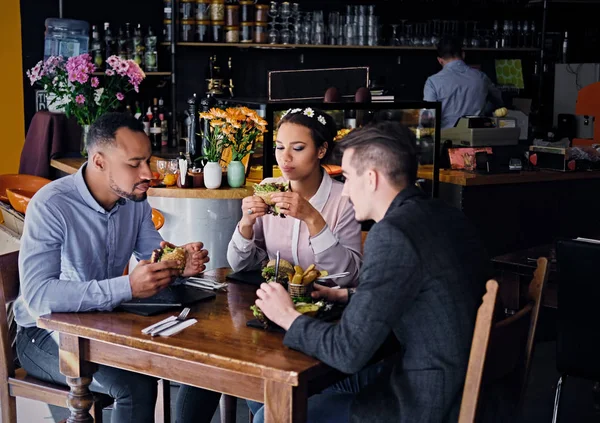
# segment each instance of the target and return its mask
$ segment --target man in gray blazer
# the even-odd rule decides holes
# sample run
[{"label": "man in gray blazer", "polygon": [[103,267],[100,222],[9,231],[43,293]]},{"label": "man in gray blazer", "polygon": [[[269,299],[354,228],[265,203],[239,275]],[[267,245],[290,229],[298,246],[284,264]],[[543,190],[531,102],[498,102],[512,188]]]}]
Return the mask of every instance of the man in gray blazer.
[{"label": "man in gray blazer", "polygon": [[[308,399],[308,422],[436,422],[457,421],[477,310],[489,273],[487,256],[476,232],[461,212],[438,200],[431,200],[414,186],[417,170],[416,150],[412,134],[397,122],[382,122],[353,131],[342,142],[345,192],[354,204],[356,218],[360,221],[371,219],[376,221],[366,240],[364,259],[357,290],[319,288],[312,296],[348,303],[339,323],[325,322],[297,314],[285,289],[280,284],[262,284],[256,303],[269,318],[287,331],[283,344],[312,356],[345,373],[354,374],[362,370],[390,334],[394,334],[402,347],[402,353],[394,357],[391,370],[381,371],[376,379],[354,394],[331,388]],[[255,415],[255,421],[262,421],[262,409]]]}]

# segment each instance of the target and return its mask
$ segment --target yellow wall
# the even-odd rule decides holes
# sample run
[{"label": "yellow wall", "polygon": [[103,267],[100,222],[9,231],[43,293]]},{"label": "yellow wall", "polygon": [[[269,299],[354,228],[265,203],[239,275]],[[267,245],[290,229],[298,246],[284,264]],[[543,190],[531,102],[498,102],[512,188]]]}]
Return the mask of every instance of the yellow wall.
[{"label": "yellow wall", "polygon": [[0,174],[18,172],[21,151],[23,146],[25,137],[24,123],[23,79],[22,60],[20,0],[2,0],[3,5],[0,20],[0,45],[0,93],[2,93],[2,101],[0,101],[0,115],[5,129],[0,140]]}]

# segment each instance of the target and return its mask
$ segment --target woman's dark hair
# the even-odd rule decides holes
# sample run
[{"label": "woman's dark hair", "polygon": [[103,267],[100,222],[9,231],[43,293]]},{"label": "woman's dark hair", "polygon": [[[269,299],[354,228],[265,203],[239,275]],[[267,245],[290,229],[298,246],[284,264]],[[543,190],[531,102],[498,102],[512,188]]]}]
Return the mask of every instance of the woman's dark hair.
[{"label": "woman's dark hair", "polygon": [[334,139],[337,134],[337,127],[334,119],[328,114],[319,109],[307,107],[308,108],[292,108],[282,117],[277,126],[278,130],[284,123],[291,123],[303,126],[310,130],[312,138],[316,145],[317,149],[327,143],[327,150],[324,156],[321,160],[321,163],[326,164],[331,156],[335,144]]}]

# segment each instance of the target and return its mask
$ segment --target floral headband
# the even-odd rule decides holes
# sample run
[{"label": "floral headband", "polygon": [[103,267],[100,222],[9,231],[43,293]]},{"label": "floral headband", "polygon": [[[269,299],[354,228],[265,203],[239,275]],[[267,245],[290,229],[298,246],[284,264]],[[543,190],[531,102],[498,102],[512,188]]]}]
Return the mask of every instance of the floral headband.
[{"label": "floral headband", "polygon": [[[311,118],[315,117],[315,112],[312,108],[308,107],[304,109],[304,110],[300,108],[289,109],[285,112],[283,113],[282,118],[289,114],[296,114],[302,112],[302,114]],[[327,122],[326,121],[325,117],[323,115],[319,115],[318,114],[317,119],[321,124],[325,126]]]}]

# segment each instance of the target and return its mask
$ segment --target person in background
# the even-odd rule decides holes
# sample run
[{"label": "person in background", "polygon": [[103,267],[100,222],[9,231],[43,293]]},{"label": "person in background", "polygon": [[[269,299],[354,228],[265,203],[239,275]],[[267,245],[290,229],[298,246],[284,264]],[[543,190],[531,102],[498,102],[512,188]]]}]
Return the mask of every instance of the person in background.
[{"label": "person in background", "polygon": [[342,195],[343,184],[330,178],[321,165],[331,153],[337,128],[332,117],[320,110],[309,108],[295,108],[287,111],[278,124],[275,156],[284,177],[267,179],[260,183],[277,182],[290,184],[290,191],[271,195],[272,199],[287,218],[266,215],[268,207],[260,196],[249,196],[242,201],[243,216],[236,229],[229,244],[227,256],[230,265],[234,271],[260,268],[263,261],[274,257],[279,250],[281,257],[306,269],[311,264],[315,264],[316,268],[331,273],[350,272],[349,276],[335,280],[340,286],[355,286],[361,261],[361,227],[354,217],[354,209],[348,198]]},{"label": "person in background", "polygon": [[[331,387],[308,399],[308,422],[342,422],[396,423],[413,422],[457,422],[477,310],[489,275],[489,261],[479,237],[474,228],[460,211],[439,200],[432,200],[414,185],[418,166],[414,138],[408,129],[398,123],[385,121],[354,130],[339,143],[343,153],[342,166],[345,179],[344,194],[348,195],[355,206],[356,219],[360,221],[371,219],[376,222],[366,239],[364,261],[357,288],[333,289],[317,285],[312,297],[347,304],[340,321],[332,323],[301,315],[296,311],[287,291],[279,284],[262,284],[257,294],[256,304],[269,319],[287,331],[283,341],[285,345],[314,357],[344,373],[352,375],[360,374],[367,365],[373,366],[374,355],[392,334],[402,347],[399,354],[389,356],[373,380],[357,392]],[[264,422],[264,407],[255,414],[254,423]]]},{"label": "person in background", "polygon": [[[53,181],[35,194],[27,208],[19,256],[20,292],[14,306],[15,319],[18,325],[17,354],[22,367],[31,375],[42,380],[66,386],[66,378],[59,371],[58,333],[36,328],[36,319],[41,315],[57,312],[109,311],[128,299],[150,297],[170,284],[178,275],[191,276],[204,271],[209,255],[201,243],[185,244],[186,264],[184,271],[177,269],[179,262],[149,263],[153,249],[168,245],[156,230],[151,219],[151,208],[146,199],[152,173],[150,169],[151,145],[141,123],[131,116],[120,113],[107,113],[91,125],[88,138],[89,159],[75,174]],[[109,395],[115,399],[112,415],[112,423],[153,422],[157,391],[157,380],[148,376],[100,365],[94,376],[89,390]],[[133,253],[140,261],[129,275],[122,274]]]},{"label": "person in background", "polygon": [[484,115],[489,108],[488,103],[492,105],[492,109],[504,106],[501,93],[484,73],[470,67],[463,61],[465,56],[462,47],[462,41],[455,37],[443,37],[437,47],[438,61],[443,68],[440,72],[427,78],[424,89],[424,101],[442,102],[441,129],[453,127],[459,118],[468,115]]}]

